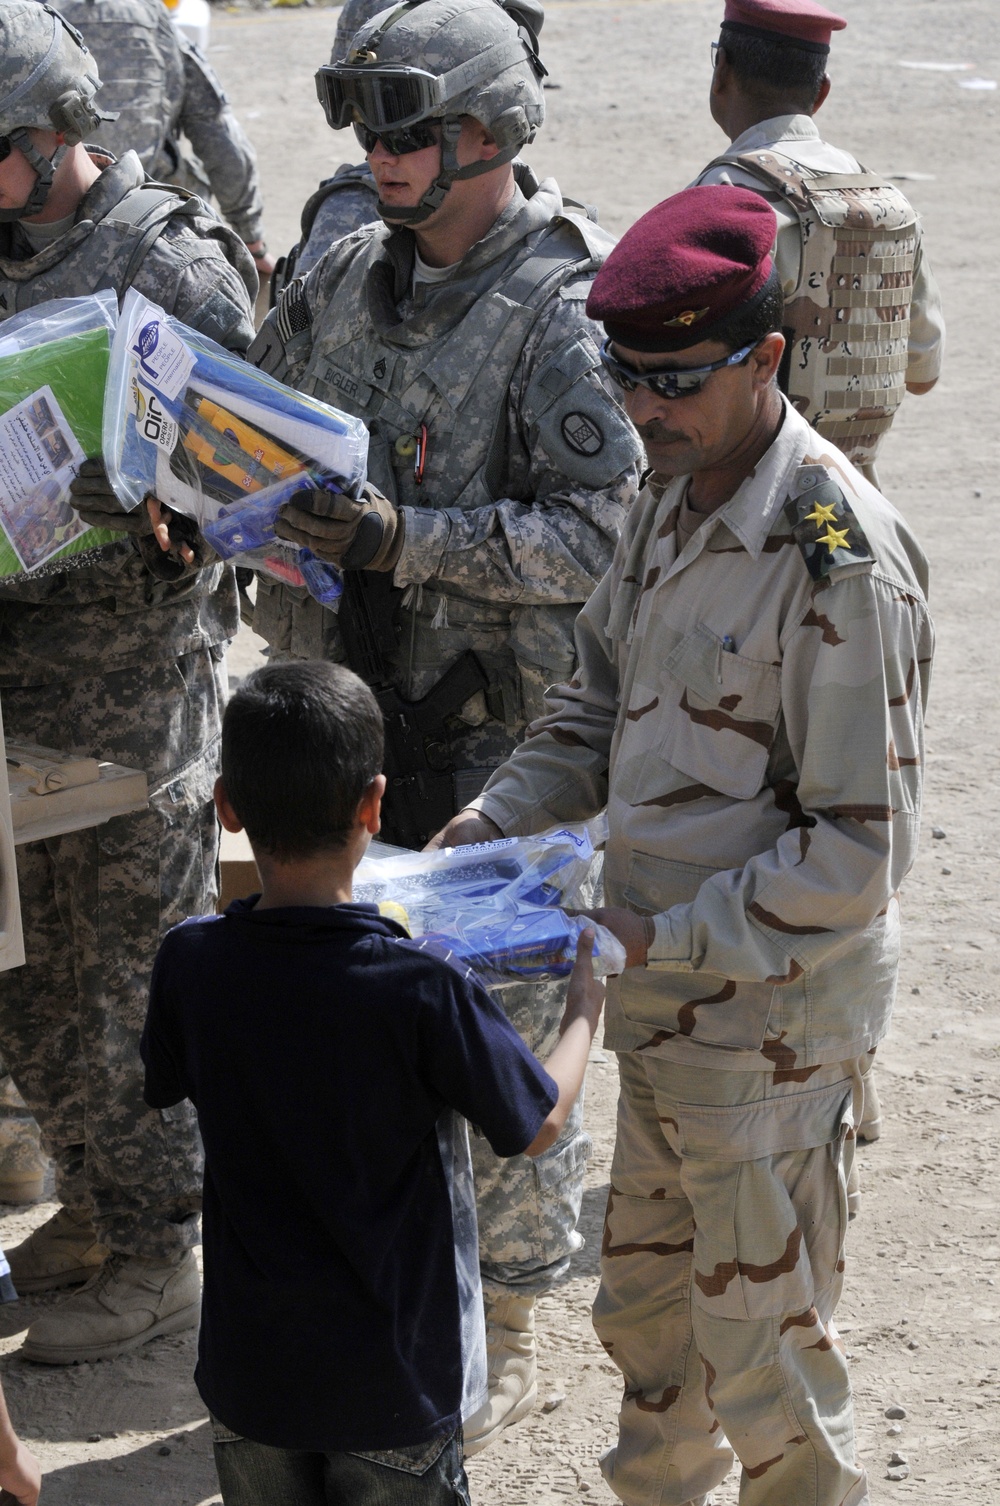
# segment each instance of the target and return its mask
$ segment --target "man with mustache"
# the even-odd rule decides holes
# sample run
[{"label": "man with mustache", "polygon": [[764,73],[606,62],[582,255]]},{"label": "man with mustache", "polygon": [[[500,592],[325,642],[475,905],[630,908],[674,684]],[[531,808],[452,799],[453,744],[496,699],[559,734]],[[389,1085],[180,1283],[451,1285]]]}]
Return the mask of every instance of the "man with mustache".
[{"label": "man with mustache", "polygon": [[631,511],[611,569],[576,621],[577,674],[546,694],[546,711],[478,798],[443,831],[447,843],[526,833],[607,807],[606,909],[592,912],[626,944],[628,968],[608,989],[606,1045],[618,1052],[622,1087],[594,1326],[624,1378],[619,1441],[601,1463],[609,1484],[626,1506],[701,1506],[739,1456],[742,1506],[865,1506],[867,1479],[855,1459],[850,1379],[832,1320],[843,1282],[847,1195],[865,1056],[888,1029],[898,962],[897,889],[915,854],[920,799],[923,708],[932,649],[924,558],[906,523],[840,452],[810,428],[778,389],[783,293],[771,261],[776,216],[757,193],[732,187],[692,187],[654,208],[625,235],[597,277],[587,307],[608,333],[601,353],[645,442],[653,472]]}]

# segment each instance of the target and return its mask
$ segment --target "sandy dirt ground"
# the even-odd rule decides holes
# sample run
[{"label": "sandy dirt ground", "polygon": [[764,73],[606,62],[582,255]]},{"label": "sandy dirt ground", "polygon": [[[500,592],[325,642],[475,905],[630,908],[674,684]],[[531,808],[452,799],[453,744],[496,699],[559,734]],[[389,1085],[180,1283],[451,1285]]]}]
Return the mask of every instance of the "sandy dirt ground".
[{"label": "sandy dirt ground", "polygon": [[[866,1198],[850,1240],[847,1289],[838,1319],[852,1355],[859,1454],[872,1476],[872,1501],[991,1506],[998,1500],[998,1399],[1000,1072],[996,971],[1000,945],[997,832],[1000,712],[993,665],[998,641],[996,562],[1000,537],[1000,416],[991,368],[1000,304],[995,246],[999,92],[966,84],[1000,77],[997,0],[839,0],[851,27],[835,41],[833,94],[821,117],[828,136],[873,166],[897,175],[921,212],[949,323],[949,361],[937,391],[906,403],[879,463],[886,492],[914,522],[931,559],[939,648],[930,718],[926,817],[919,861],[904,890],[905,952],[895,1022],[878,1060],[887,1123],[882,1141],[861,1151]],[[709,48],[722,7],[716,0],[558,0],[548,7],[542,50],[551,72],[548,124],[529,154],[538,172],[556,175],[566,194],[600,205],[602,221],[619,233],[652,204],[684,185],[725,143],[708,116]],[[112,1364],[48,1370],[18,1358],[21,1332],[46,1298],[0,1311],[0,1370],[14,1417],[42,1458],[48,1506],[204,1506],[217,1499],[205,1413],[192,1383],[194,1337],[163,1340]],[[614,1435],[621,1382],[589,1328],[613,1136],[616,1083],[615,1060],[596,1050],[588,1077],[589,1125],[595,1140],[581,1227],[587,1239],[569,1281],[540,1304],[541,1396],[548,1403],[469,1467],[474,1500],[492,1506],[545,1506],[577,1497],[610,1504],[596,1461]],[[261,154],[269,244],[280,251],[295,239],[300,203],[352,148],[352,137],[328,133],[314,95],[312,73],[328,54],[336,17],[330,9],[214,12],[211,56]],[[50,1209],[5,1210],[0,1239],[8,1247]],[[233,663],[239,671],[254,661],[257,645],[241,636]],[[968,64],[963,71],[903,67],[905,62]],[[737,1501],[733,1475],[716,1497],[720,1506]]]}]

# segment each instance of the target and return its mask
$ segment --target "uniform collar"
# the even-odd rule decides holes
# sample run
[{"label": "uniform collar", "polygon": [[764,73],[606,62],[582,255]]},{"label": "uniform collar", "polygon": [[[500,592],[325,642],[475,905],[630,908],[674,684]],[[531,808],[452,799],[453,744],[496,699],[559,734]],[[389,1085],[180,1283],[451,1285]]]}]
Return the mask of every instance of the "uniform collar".
[{"label": "uniform collar", "polygon": [[813,117],[799,113],[773,117],[757,123],[733,141],[726,157],[762,149],[787,141],[820,140],[820,135]]},{"label": "uniform collar", "polygon": [[[420,301],[414,306],[408,302],[415,244],[411,229],[377,230],[369,265],[368,288],[368,312],[379,333],[404,344],[417,343],[456,325],[483,293],[484,287],[492,286],[529,236],[546,228],[563,209],[563,199],[554,179],[545,179],[527,199],[519,187],[486,235],[457,262],[447,280],[420,288]],[[405,303],[402,315],[398,305]]]},{"label": "uniform collar", "polygon": [[[714,530],[723,525],[737,538],[753,559],[759,558],[776,518],[789,495],[795,471],[803,462],[813,431],[783,395],[784,419],[775,440],[758,462],[752,474],[746,477],[730,500],[709,517],[696,537],[704,543]],[[678,503],[691,477],[677,477],[660,493],[664,499],[670,492],[670,504]],[[654,476],[651,488],[654,494],[661,489]]]},{"label": "uniform collar", "polygon": [[125,194],[145,181],[145,173],[139,158],[135,152],[129,150],[119,160],[97,148],[88,148],[88,154],[100,164],[103,160],[107,163],[80,202],[76,217],[78,223],[85,221],[100,222],[121,202]]}]

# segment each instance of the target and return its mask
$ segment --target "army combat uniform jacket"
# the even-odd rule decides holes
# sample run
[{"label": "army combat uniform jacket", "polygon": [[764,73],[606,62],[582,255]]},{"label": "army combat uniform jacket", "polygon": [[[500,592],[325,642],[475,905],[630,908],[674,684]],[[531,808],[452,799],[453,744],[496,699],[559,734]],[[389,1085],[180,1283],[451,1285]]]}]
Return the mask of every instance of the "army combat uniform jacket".
[{"label": "army combat uniform jacket", "polygon": [[[102,83],[100,107],[118,118],[101,126],[97,140],[118,156],[134,149],[147,172],[159,181],[176,182],[200,194],[214,193],[223,215],[246,243],[261,239],[263,210],[256,153],[233,112],[218,77],[196,46],[176,28],[162,0],[64,0],[60,12],[80,31],[97,62]],[[198,158],[194,166],[180,153],[179,138],[184,134]]]},{"label": "army combat uniform jacket", "polygon": [[[488,718],[482,699],[467,715],[498,735],[471,739],[470,760],[480,767],[499,760],[540,707],[543,687],[572,670],[572,620],[606,569],[637,484],[638,440],[602,376],[595,328],[583,310],[593,276],[613,243],[605,231],[565,206],[554,182],[548,179],[527,199],[519,190],[491,230],[441,283],[412,287],[413,234],[370,224],[334,246],[305,279],[291,283],[252,346],[249,358],[291,385],[365,419],[370,431],[369,479],[404,510],[405,538],[392,583],[410,590],[400,611],[397,673],[405,694],[422,696],[467,647],[477,651],[495,682]],[[282,655],[340,657],[336,616],[280,585],[260,580],[255,628]],[[426,434],[422,468],[416,461],[422,425]]]},{"label": "army combat uniform jacket", "polygon": [[[238,621],[233,573],[218,565],[176,586],[153,580],[129,537],[102,549],[96,560],[6,581],[0,587],[0,687],[36,685],[168,659],[222,642],[234,634]],[[79,206],[75,224],[60,238],[34,255],[16,225],[0,227],[0,319],[54,298],[79,296],[110,287],[124,297],[123,278],[136,244],[136,230],[116,217],[124,198],[145,183],[138,157],[129,151],[118,163],[98,156],[94,159],[108,163]],[[172,219],[148,251],[131,282],[138,291],[232,350],[245,351],[253,335],[251,298],[257,281],[250,258],[234,233],[194,198]]]},{"label": "army combat uniform jacket", "polygon": [[892,1005],[898,960],[898,888],[915,854],[922,777],[923,711],[932,648],[924,557],[903,520],[846,461],[786,404],[783,426],[771,447],[731,500],[703,523],[680,553],[676,525],[686,478],[648,484],[630,515],[611,569],[578,619],[576,676],[547,697],[547,713],[475,803],[509,835],[588,815],[607,802],[610,827],[605,876],[607,901],[656,918],[648,966],[629,970],[608,988],[607,1045],[703,1067],[783,1071],[858,1058],[885,1034]]}]

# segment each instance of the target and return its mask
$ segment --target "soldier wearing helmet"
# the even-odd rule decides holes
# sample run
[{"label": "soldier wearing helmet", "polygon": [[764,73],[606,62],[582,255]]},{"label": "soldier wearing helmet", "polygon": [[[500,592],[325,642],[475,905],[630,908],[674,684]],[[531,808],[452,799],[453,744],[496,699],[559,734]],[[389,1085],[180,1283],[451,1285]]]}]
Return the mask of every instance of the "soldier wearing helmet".
[{"label": "soldier wearing helmet", "polygon": [[925,256],[917,215],[899,189],[820,137],[814,118],[831,91],[826,69],[832,33],[848,23],[815,0],[727,0],[719,41],[713,48],[714,65],[710,97],[711,113],[733,144],[695,180],[702,184],[733,183],[759,191],[774,207],[779,223],[776,260],[786,297],[786,361],[781,383],[798,410],[877,484],[874,461],[905,392],[924,394],[938,381],[943,354],[944,326],[938,289]]},{"label": "soldier wearing helmet", "polygon": [[[108,114],[117,113],[117,119],[102,122],[96,138],[117,154],[134,149],[145,168],[158,181],[174,183],[207,197],[214,193],[224,217],[252,251],[259,276],[268,276],[274,265],[264,243],[263,210],[256,153],[233,112],[218,77],[196,46],[175,27],[163,0],[62,0],[59,11],[80,30],[99,67],[103,88],[102,101]],[[183,154],[179,142],[183,133],[197,156],[193,162]]]},{"label": "soldier wearing helmet", "polygon": [[[24,1347],[28,1357],[55,1364],[110,1357],[156,1336],[197,1324],[200,1290],[195,1260],[201,1188],[200,1148],[193,1116],[175,1115],[169,1123],[144,1105],[138,1045],[152,964],[162,931],[187,915],[213,906],[217,836],[211,801],[224,681],[223,648],[238,626],[233,572],[218,565],[193,571],[193,550],[180,542],[163,552],[171,522],[153,509],[123,515],[96,460],[82,466],[74,499],[87,522],[124,529],[120,540],[51,568],[6,578],[0,586],[0,685],[7,736],[144,768],[152,791],[148,809],[91,830],[17,848],[17,863],[28,963],[0,978],[0,1038],[4,1059],[54,1158],[59,1212],[8,1255],[20,1292],[31,1294],[96,1281],[31,1322]],[[32,0],[0,0],[0,321],[49,301],[111,288],[121,299],[131,286],[234,351],[250,344],[256,275],[240,239],[191,194],[150,183],[132,151],[115,161],[87,144],[101,123],[98,70],[79,33],[57,12]]]},{"label": "soldier wearing helmet", "polygon": [[[353,125],[377,185],[379,219],[335,244],[307,275],[290,283],[251,347],[250,358],[300,390],[333,402],[369,422],[369,486],[361,499],[321,497],[285,510],[277,529],[346,568],[346,600],[337,616],[261,579],[254,627],[268,639],[273,657],[345,657],[364,674],[354,624],[362,608],[372,619],[392,682],[406,699],[422,698],[471,650],[483,670],[483,686],[453,707],[446,744],[427,751],[450,781],[447,814],[466,805],[537,714],[545,685],[573,674],[572,623],[607,567],[637,485],[638,441],[603,377],[594,330],[583,303],[613,241],[548,179],[523,191],[511,164],[543,121],[542,68],[529,12],[491,0],[425,0],[385,10],[360,28],[345,58],[319,70],[316,83],[331,126]],[[490,1399],[464,1427],[470,1453],[529,1411],[535,1399],[534,1297],[563,1275],[580,1240],[575,1231],[588,1149],[579,1107],[538,1170],[519,1158],[501,1164],[477,1141],[473,1149],[490,1357]],[[561,1012],[559,987],[505,989],[505,1007],[533,1051],[547,1052]],[[404,828],[415,846],[435,831],[404,787],[391,793],[382,828],[389,842]]]},{"label": "soldier wearing helmet", "polygon": [[[272,295],[273,302],[285,284],[295,276],[304,276],[335,241],[377,218],[378,189],[369,164],[365,161],[357,164],[343,163],[333,176],[323,181],[304,206],[301,219],[301,240],[280,264]],[[383,0],[348,0],[341,12],[331,53],[331,65],[345,60],[354,36],[365,23],[385,8]],[[545,18],[538,0],[522,0],[516,8],[520,17],[528,24],[535,39],[535,45]],[[515,160],[514,170],[517,183],[529,195],[537,186],[537,181],[526,163]]]}]

